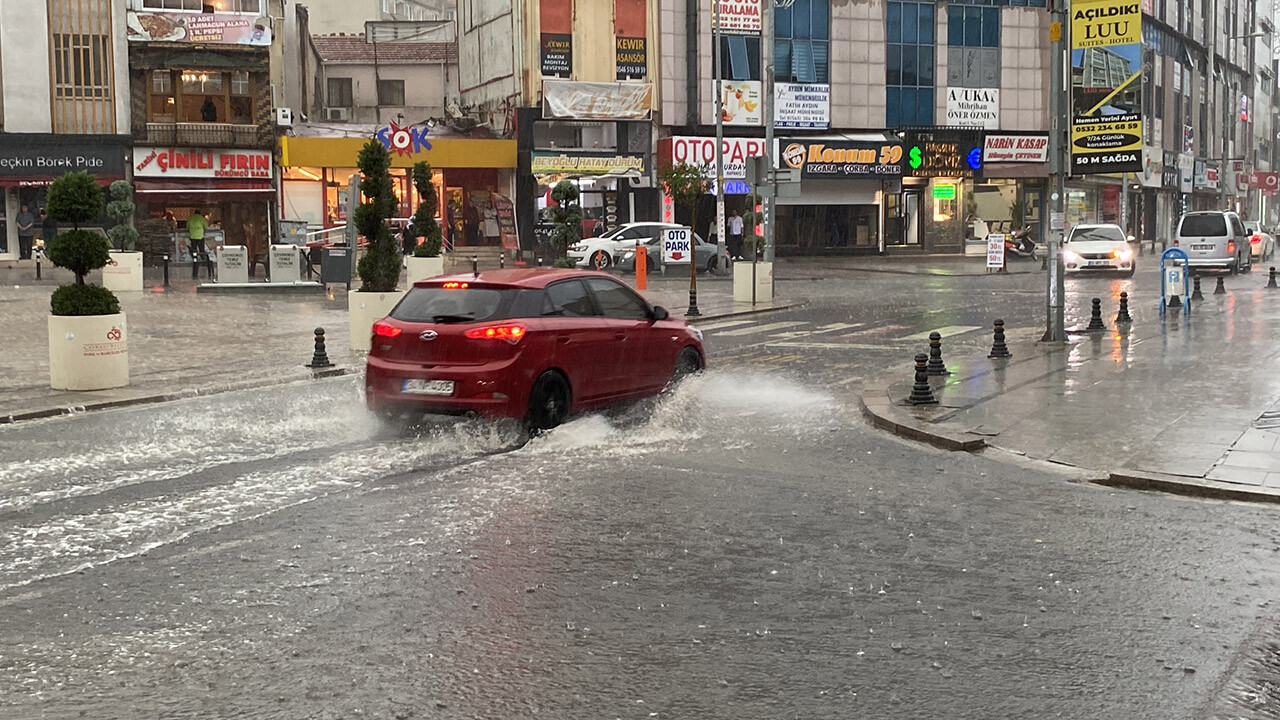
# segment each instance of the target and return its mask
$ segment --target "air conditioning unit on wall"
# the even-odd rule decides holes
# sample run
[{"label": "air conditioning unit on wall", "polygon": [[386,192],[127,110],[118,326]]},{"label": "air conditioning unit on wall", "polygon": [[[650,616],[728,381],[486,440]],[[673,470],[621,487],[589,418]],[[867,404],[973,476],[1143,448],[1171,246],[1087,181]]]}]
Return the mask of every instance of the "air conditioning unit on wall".
[{"label": "air conditioning unit on wall", "polygon": [[350,108],[340,107],[329,107],[325,109],[325,117],[326,121],[335,122],[346,122],[350,121]]}]

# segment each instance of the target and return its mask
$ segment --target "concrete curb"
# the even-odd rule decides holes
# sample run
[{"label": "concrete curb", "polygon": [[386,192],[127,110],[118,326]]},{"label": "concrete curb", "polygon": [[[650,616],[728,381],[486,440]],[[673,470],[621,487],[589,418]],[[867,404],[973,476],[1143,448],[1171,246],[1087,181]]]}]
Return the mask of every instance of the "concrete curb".
[{"label": "concrete curb", "polygon": [[[0,425],[14,424],[25,421],[104,410],[159,403],[236,391],[281,385],[308,379],[304,376],[291,376],[260,379],[234,383],[227,383],[200,388],[192,388],[174,392],[161,393],[76,406],[53,407],[5,415],[0,415]],[[353,368],[331,368],[315,371],[311,375],[311,379],[319,379],[349,375],[357,371]]]},{"label": "concrete curb", "polygon": [[[1198,478],[1137,470],[1102,471],[1067,463],[1057,463],[1061,465],[1097,475],[1091,482],[1103,486],[1162,492],[1183,496],[1254,502],[1280,503],[1280,490],[1260,487],[1234,486]],[[949,431],[919,420],[898,407],[888,392],[890,384],[882,381],[866,385],[859,399],[862,410],[875,427],[900,436],[950,451],[971,452],[992,446],[983,437],[969,433]],[[1015,450],[1001,449],[1006,452],[1022,454]]]},{"label": "concrete curb", "polygon": [[724,313],[700,315],[691,320],[685,316],[680,318],[692,323],[761,314],[772,312],[799,308],[805,306],[809,301],[806,299],[800,299],[784,305],[774,306],[766,308],[762,308]]},{"label": "concrete curb", "polygon": [[954,432],[933,426],[920,420],[897,408],[889,393],[890,383],[879,382],[865,386],[859,398],[862,410],[874,426],[897,435],[938,447],[945,450],[970,452],[987,447],[987,442],[983,437],[969,433]]}]

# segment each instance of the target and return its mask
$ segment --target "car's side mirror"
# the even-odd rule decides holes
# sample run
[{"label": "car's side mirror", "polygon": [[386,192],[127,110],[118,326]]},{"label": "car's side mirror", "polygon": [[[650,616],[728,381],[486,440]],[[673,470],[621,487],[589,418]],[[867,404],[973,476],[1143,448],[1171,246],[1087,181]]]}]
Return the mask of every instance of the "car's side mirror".
[{"label": "car's side mirror", "polygon": [[669,312],[664,308],[660,306],[654,306],[652,312],[652,319],[655,321],[659,321],[667,319],[670,317]]},{"label": "car's side mirror", "polygon": [[1132,234],[1127,236],[1127,241],[1130,242],[1134,242],[1137,238]]}]

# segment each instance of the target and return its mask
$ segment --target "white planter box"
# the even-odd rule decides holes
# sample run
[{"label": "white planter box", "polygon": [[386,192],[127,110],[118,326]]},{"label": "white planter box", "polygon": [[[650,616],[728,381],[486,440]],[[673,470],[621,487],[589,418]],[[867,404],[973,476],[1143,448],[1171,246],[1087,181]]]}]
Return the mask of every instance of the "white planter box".
[{"label": "white planter box", "polygon": [[114,293],[125,292],[143,292],[143,252],[133,252],[110,251],[110,261],[102,270],[102,286]]},{"label": "white planter box", "polygon": [[407,256],[406,260],[407,272],[407,282],[411,285],[418,280],[444,275],[444,256],[428,257],[421,257]]},{"label": "white planter box", "polygon": [[[733,264],[733,289],[735,302],[752,302],[752,262],[738,262]],[[755,270],[755,301],[760,302],[771,302],[773,298],[773,262],[758,262],[754,264]]]},{"label": "white planter box", "polygon": [[127,386],[129,382],[128,339],[125,313],[109,315],[81,316],[49,316],[50,387],[57,390],[100,390]]},{"label": "white planter box", "polygon": [[371,346],[371,329],[373,324],[387,315],[404,294],[404,291],[395,291],[383,293],[375,293],[350,291],[348,296],[350,347],[354,350],[368,352]]}]

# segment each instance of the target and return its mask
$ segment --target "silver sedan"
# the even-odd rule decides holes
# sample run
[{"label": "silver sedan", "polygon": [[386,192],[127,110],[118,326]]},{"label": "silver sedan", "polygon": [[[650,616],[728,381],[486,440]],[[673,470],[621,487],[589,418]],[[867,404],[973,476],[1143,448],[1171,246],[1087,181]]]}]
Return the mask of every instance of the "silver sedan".
[{"label": "silver sedan", "polygon": [[[723,264],[727,266],[730,261],[727,250],[721,255],[717,256],[715,244],[705,242],[702,238],[695,234],[695,241],[694,252],[695,262],[699,270],[714,271]],[[645,248],[647,260],[647,270],[651,272],[656,271],[661,263],[661,240],[659,236],[648,240],[641,245]],[[617,265],[618,269],[623,272],[635,272],[636,252],[634,248],[630,248],[623,251]],[[670,264],[674,268],[681,268],[688,263]]]}]

